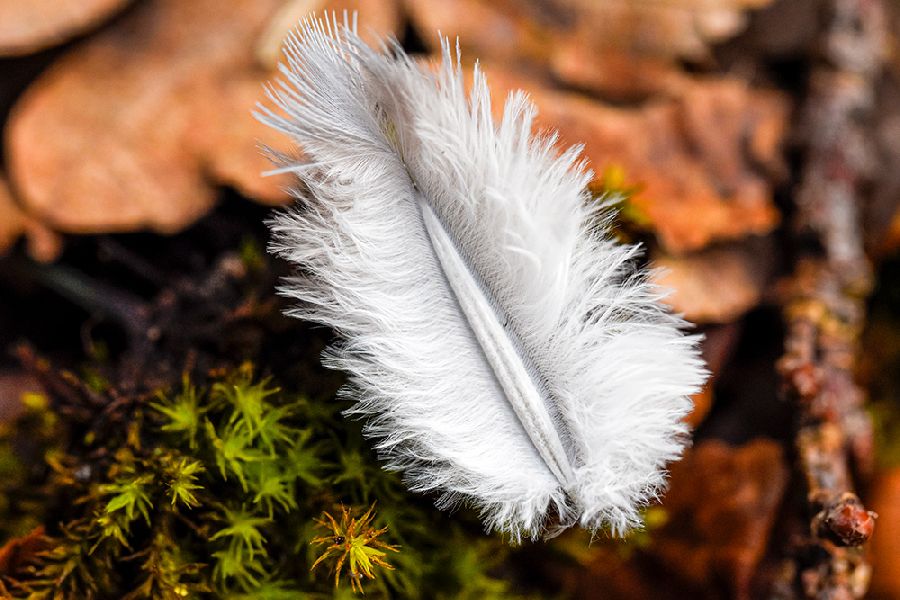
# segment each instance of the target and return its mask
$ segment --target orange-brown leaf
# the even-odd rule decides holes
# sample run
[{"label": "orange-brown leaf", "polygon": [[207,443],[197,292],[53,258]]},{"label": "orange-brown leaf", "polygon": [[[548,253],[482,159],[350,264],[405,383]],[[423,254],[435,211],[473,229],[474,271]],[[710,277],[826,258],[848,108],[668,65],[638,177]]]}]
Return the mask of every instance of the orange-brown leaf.
[{"label": "orange-brown leaf", "polygon": [[266,128],[252,121],[249,114],[257,97],[242,91],[247,80],[257,80],[257,95],[269,74],[256,66],[252,54],[258,36],[280,4],[280,0],[152,0],[142,3],[116,25],[71,50],[36,81],[15,106],[6,132],[10,174],[27,210],[59,229],[78,232],[121,231],[145,228],[175,232],[203,215],[215,203],[215,183],[226,182],[270,202],[279,201],[278,181],[259,182],[259,172],[267,166],[265,159],[253,157],[256,138],[266,138]]},{"label": "orange-brown leaf", "polygon": [[128,4],[131,0],[0,0],[0,56],[13,56],[26,54],[59,44],[84,31],[102,22]]}]

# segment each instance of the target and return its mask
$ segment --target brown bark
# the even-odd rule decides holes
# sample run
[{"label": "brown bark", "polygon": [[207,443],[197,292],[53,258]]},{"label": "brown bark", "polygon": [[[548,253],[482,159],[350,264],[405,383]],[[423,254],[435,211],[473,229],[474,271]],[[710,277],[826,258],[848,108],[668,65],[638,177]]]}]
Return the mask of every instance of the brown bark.
[{"label": "brown bark", "polygon": [[872,169],[866,125],[874,104],[874,83],[881,66],[884,31],[883,6],[876,0],[828,0],[824,4],[830,14],[822,36],[823,64],[813,71],[804,124],[806,161],[796,199],[796,238],[815,247],[800,256],[790,284],[785,309],[787,328],[785,354],[779,364],[786,395],[795,403],[798,420],[796,451],[805,480],[810,518],[809,535],[794,544],[793,561],[784,572],[803,598],[861,598],[868,585],[870,571],[863,554],[863,546],[873,533],[875,514],[866,510],[854,491],[854,475],[865,475],[872,469],[872,426],[863,408],[865,393],[853,380],[859,337],[864,321],[865,299],[871,287],[871,267],[865,256],[860,221],[861,189]]}]

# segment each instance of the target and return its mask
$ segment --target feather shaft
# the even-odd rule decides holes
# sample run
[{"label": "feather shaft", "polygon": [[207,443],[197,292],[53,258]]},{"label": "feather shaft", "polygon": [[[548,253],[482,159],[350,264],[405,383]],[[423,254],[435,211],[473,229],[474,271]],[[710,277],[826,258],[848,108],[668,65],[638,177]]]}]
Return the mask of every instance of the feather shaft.
[{"label": "feather shaft", "polygon": [[535,108],[522,93],[509,96],[500,122],[493,121],[487,82],[477,68],[468,94],[457,53],[455,61],[445,38],[442,64],[435,72],[421,67],[393,41],[372,50],[349,26],[326,21],[306,20],[285,44],[284,79],[267,89],[278,111],[262,106],[258,117],[291,136],[302,148],[306,162],[287,166],[303,184],[295,190],[299,204],[274,216],[272,249],[299,269],[279,290],[297,301],[289,314],[333,327],[338,339],[325,355],[325,365],[348,372],[347,394],[355,401],[345,414],[366,419],[365,430],[389,468],[401,471],[412,491],[439,494],[438,507],[469,505],[479,509],[487,528],[503,531],[516,541],[549,534],[574,523],[619,534],[640,523],[640,507],[657,498],[665,486],[665,464],[679,457],[686,439],[683,418],[705,375],[695,336],[683,335],[684,322],[658,302],[663,295],[634,263],[639,248],[618,242],[610,232],[608,214],[585,189],[592,176],[574,148],[559,154],[554,135],[533,135]]},{"label": "feather shaft", "polygon": [[460,253],[458,247],[420,192],[419,205],[431,243],[445,276],[468,323],[512,408],[541,457],[564,489],[568,489],[573,479],[573,471],[558,431],[554,426],[548,405],[551,400],[544,395],[527,368],[507,328],[501,323],[496,310],[489,301],[484,290]]}]

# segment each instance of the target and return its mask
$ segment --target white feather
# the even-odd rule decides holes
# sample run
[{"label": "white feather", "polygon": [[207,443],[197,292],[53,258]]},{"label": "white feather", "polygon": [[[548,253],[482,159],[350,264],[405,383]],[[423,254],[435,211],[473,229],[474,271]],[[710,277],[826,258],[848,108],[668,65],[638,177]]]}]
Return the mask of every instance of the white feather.
[{"label": "white feather", "polygon": [[445,39],[443,63],[436,73],[421,68],[394,43],[375,51],[361,42],[351,26],[309,19],[286,41],[282,80],[268,90],[279,111],[261,107],[259,118],[292,136],[309,162],[288,167],[300,177],[299,206],[274,216],[272,250],[299,267],[280,290],[298,302],[289,314],[333,327],[340,341],[326,353],[326,365],[347,371],[354,404],[349,412],[367,419],[366,429],[389,467],[402,471],[412,490],[440,493],[439,507],[465,503],[479,508],[488,529],[535,538],[573,524],[619,534],[640,523],[639,508],[658,496],[665,484],[665,464],[679,456],[687,437],[682,419],[705,376],[695,337],[682,334],[685,323],[659,304],[663,295],[633,263],[639,248],[614,241],[608,230],[608,218],[585,190],[590,177],[576,147],[558,155],[554,136],[532,136],[535,109],[522,92],[509,96],[501,123],[493,122],[486,79],[476,70],[471,95],[465,93],[458,48],[455,60]]}]

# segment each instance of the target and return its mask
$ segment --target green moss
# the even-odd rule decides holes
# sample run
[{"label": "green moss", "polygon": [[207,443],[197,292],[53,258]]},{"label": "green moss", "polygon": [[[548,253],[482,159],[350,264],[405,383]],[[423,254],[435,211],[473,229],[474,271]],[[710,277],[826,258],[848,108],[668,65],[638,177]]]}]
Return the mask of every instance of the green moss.
[{"label": "green moss", "polygon": [[[375,500],[379,507],[365,531],[378,532],[380,542],[400,550],[389,554],[391,571],[374,562],[364,588],[369,597],[423,597],[478,598],[510,596],[506,583],[490,574],[502,562],[507,548],[502,540],[486,537],[463,515],[452,520],[429,505],[428,500],[408,495],[397,476],[383,470],[368,450],[357,425],[339,416],[345,404],[329,399],[311,400],[299,393],[280,389],[272,380],[255,378],[247,365],[219,377],[185,379],[178,389],[158,392],[153,398],[123,406],[125,426],[98,430],[89,423],[57,419],[44,402],[34,401],[23,419],[29,431],[42,430],[43,481],[29,482],[8,434],[0,448],[0,474],[6,475],[0,506],[4,517],[29,515],[30,520],[6,520],[5,536],[20,535],[36,522],[47,521],[50,549],[36,557],[30,569],[9,581],[11,593],[20,598],[251,598],[346,597],[361,580],[344,578],[334,587],[335,562],[324,562],[314,573],[310,570],[321,550],[310,543],[323,533],[315,524],[325,510],[337,513],[342,504],[359,514]],[[24,489],[41,489],[43,501],[39,507],[21,507],[15,497]]]}]

